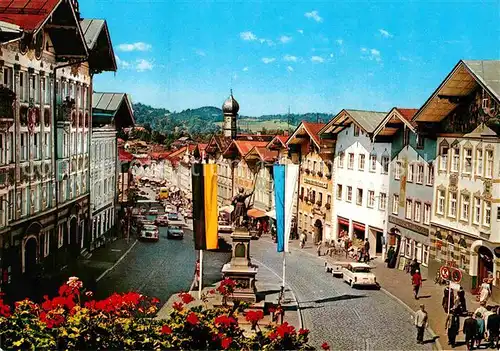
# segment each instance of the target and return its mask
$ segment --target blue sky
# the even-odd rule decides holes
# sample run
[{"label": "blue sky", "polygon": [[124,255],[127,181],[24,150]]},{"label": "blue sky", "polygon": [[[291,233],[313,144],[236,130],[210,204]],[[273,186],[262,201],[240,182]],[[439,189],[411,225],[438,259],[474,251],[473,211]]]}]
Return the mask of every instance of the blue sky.
[{"label": "blue sky", "polygon": [[209,105],[220,107],[232,88],[243,115],[285,113],[290,105],[291,112],[325,112],[334,114],[343,108],[351,108],[387,111],[394,106],[419,108],[460,59],[500,59],[500,1],[344,1],[225,1],[121,0],[79,0],[83,17],[103,18],[107,20],[119,66],[118,72],[101,74],[95,80],[94,88],[98,91],[117,91],[130,93],[134,102],[140,102],[177,111]]}]

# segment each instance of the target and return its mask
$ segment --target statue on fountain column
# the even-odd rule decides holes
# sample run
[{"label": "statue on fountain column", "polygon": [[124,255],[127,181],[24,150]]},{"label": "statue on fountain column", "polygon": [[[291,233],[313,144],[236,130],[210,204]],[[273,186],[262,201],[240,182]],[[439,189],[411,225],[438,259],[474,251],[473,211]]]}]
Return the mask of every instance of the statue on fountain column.
[{"label": "statue on fountain column", "polygon": [[253,191],[246,195],[244,190],[241,186],[238,190],[238,194],[235,195],[232,200],[232,204],[234,208],[232,219],[232,221],[235,225],[235,227],[239,228],[244,227],[245,223],[247,223],[247,213],[248,207],[246,204],[246,199],[252,195]]}]

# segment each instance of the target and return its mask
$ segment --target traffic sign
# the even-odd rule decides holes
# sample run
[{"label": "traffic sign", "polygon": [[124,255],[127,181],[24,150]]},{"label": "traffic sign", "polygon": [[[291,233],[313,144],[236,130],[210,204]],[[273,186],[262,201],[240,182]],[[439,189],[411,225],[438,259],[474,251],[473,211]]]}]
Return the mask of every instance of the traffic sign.
[{"label": "traffic sign", "polygon": [[441,266],[440,271],[441,278],[445,280],[449,280],[450,278],[450,269],[446,266]]},{"label": "traffic sign", "polygon": [[460,283],[462,279],[462,273],[461,271],[457,269],[453,269],[451,272],[451,280],[456,283]]}]

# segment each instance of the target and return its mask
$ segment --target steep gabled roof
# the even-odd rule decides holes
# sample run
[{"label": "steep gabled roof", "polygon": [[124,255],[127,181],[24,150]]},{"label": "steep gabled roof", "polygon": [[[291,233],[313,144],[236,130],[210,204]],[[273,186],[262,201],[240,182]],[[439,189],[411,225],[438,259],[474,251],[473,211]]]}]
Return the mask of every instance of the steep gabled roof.
[{"label": "steep gabled roof", "polygon": [[442,120],[460,104],[460,100],[470,94],[480,86],[487,91],[496,102],[500,104],[500,60],[460,60],[457,64],[441,83],[415,115],[413,120],[417,122],[438,122]]},{"label": "steep gabled roof", "polygon": [[320,132],[320,134],[336,134],[346,128],[352,123],[356,124],[360,128],[367,134],[372,134],[383,119],[387,116],[387,112],[367,111],[361,110],[343,109],[329,122],[325,126]]},{"label": "steep gabled roof", "polygon": [[244,156],[246,160],[250,159],[254,159],[258,158],[260,161],[270,163],[274,163],[276,160],[278,156],[278,151],[276,150],[270,150],[265,147],[261,147],[255,146]]},{"label": "steep gabled roof", "polygon": [[316,145],[319,149],[321,146],[321,140],[319,135],[319,131],[326,125],[323,123],[315,123],[304,121],[303,120],[292,134],[287,140],[286,144],[287,146],[291,144],[296,144],[295,140],[297,136],[303,133],[307,134]]},{"label": "steep gabled roof", "polygon": [[[131,102],[127,94],[123,93],[106,93],[94,92],[92,99],[92,120],[97,122],[108,123],[114,120],[119,128],[133,126],[135,123],[134,115]],[[118,116],[119,121],[115,120]]]},{"label": "steep gabled roof", "polygon": [[235,153],[238,153],[241,158],[245,157],[250,150],[254,147],[264,147],[267,145],[267,141],[257,141],[237,140],[233,140],[231,144],[226,149],[223,154],[226,157],[235,156]]},{"label": "steep gabled roof", "polygon": [[415,124],[411,121],[418,109],[411,109],[394,107],[391,110],[381,122],[378,126],[373,133],[374,136],[380,135],[381,136],[391,136],[395,134],[403,125],[406,125],[411,131],[415,131]]},{"label": "steep gabled roof", "polygon": [[100,19],[84,19],[79,22],[89,51],[89,64],[91,69],[98,72],[103,71],[116,71],[117,67],[116,60],[106,20]]},{"label": "steep gabled roof", "polygon": [[275,145],[279,145],[280,148],[286,148],[286,143],[289,137],[288,135],[277,135],[268,143],[267,147],[270,148],[271,148]]},{"label": "steep gabled roof", "polygon": [[45,23],[56,8],[63,0],[48,0],[44,1],[30,0],[20,0],[8,1],[4,0],[0,5],[0,20],[17,25],[26,31],[35,31]]}]

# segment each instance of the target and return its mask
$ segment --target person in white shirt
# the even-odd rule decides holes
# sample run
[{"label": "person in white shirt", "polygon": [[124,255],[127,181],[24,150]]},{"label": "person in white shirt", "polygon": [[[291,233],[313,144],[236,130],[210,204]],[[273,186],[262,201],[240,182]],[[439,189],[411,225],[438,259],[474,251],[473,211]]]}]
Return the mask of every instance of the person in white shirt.
[{"label": "person in white shirt", "polygon": [[427,327],[428,321],[428,316],[426,310],[425,312],[425,307],[422,303],[419,310],[415,313],[415,325],[417,329],[417,343],[419,344],[423,344],[423,339],[425,328]]}]

